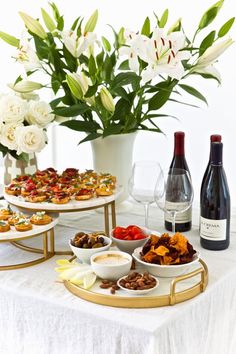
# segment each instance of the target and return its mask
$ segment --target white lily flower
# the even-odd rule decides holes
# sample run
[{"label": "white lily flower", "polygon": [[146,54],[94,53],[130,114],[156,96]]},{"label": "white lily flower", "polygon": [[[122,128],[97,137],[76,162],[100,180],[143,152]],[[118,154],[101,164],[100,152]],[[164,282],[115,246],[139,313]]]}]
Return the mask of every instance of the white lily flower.
[{"label": "white lily flower", "polygon": [[138,59],[139,55],[140,57],[144,55],[145,47],[145,42],[149,39],[146,36],[137,34],[133,32],[129,31],[126,30],[125,33],[126,45],[122,46],[119,50],[119,55],[124,55],[128,57],[130,70],[137,72],[139,69],[139,63]]},{"label": "white lily flower", "polygon": [[174,32],[169,35],[165,35],[163,31],[164,30],[156,29],[153,32],[152,38],[145,41],[144,44],[145,48],[143,48],[139,53],[140,58],[144,61],[148,63],[148,65],[145,69],[142,74],[142,78],[145,83],[150,80],[160,73],[164,73],[169,75],[169,76],[178,80],[184,75],[184,68],[181,61],[185,59],[189,59],[190,55],[187,51],[179,51],[185,47],[185,36],[180,32]]},{"label": "white lily flower", "polygon": [[93,32],[88,32],[84,35],[82,35],[78,37],[76,32],[71,30],[69,31],[65,31],[61,32],[61,36],[66,47],[71,54],[76,58],[77,58],[83,53],[87,50],[94,46],[94,44],[97,40],[96,34],[92,33]]},{"label": "white lily flower", "polygon": [[28,39],[23,37],[20,41],[20,43],[15,59],[19,62],[23,64],[26,72],[32,71],[36,69],[40,69],[42,66],[42,65],[36,53],[30,45]]}]

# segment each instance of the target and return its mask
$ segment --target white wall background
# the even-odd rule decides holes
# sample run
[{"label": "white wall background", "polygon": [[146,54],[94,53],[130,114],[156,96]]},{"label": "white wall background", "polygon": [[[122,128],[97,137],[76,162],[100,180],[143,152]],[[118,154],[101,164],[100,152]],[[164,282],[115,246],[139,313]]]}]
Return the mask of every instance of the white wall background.
[{"label": "white wall background", "polygon": [[[186,157],[191,170],[195,189],[195,200],[199,200],[199,190],[202,178],[209,156],[209,135],[215,133],[222,134],[224,145],[224,163],[231,192],[232,204],[236,206],[236,163],[235,159],[236,115],[235,105],[236,101],[236,45],[234,44],[222,57],[217,65],[222,75],[222,86],[218,87],[214,80],[205,80],[197,78],[188,82],[195,85],[208,99],[209,107],[202,105],[200,109],[174,104],[166,106],[165,111],[180,117],[179,121],[170,118],[160,119],[159,124],[165,135],[144,132],[139,134],[135,143],[134,160],[145,159],[158,160],[163,166],[168,166],[172,157],[173,143],[173,133],[177,130],[183,130],[186,134]],[[208,0],[196,0],[190,2],[186,0],[144,1],[121,0],[117,1],[103,0],[82,0],[78,1],[72,0],[55,0],[59,8],[65,16],[65,20],[69,27],[74,18],[82,14],[86,19],[97,8],[99,12],[99,21],[96,32],[110,37],[110,31],[106,24],[111,23],[116,29],[122,26],[136,30],[140,28],[146,16],[152,16],[153,10],[160,15],[167,6],[170,11],[170,26],[177,18],[182,17],[184,27],[187,34],[192,35],[197,26],[202,13],[215,2]],[[83,135],[64,128],[58,127],[54,144],[54,148],[56,152],[56,160],[53,160],[52,151],[52,141],[40,156],[40,167],[47,167],[53,164],[59,169],[70,166],[77,166],[82,169],[92,167],[92,157],[89,142],[79,147],[76,145]],[[0,12],[0,30],[4,31],[19,37],[24,26],[18,15],[19,10],[26,12],[35,17],[40,16],[40,7],[47,7],[47,1],[18,0],[9,0],[4,3]],[[0,41],[0,91],[5,92],[7,83],[14,81],[19,74],[21,69],[11,58],[15,49]],[[220,26],[229,18],[236,15],[236,6],[234,0],[226,0],[222,10],[212,27]],[[236,24],[231,32],[231,37],[236,38]],[[189,102],[196,103],[191,97],[186,95],[185,100],[189,99]],[[201,36],[208,34],[211,29],[206,29]],[[50,100],[52,97],[43,97]]]}]

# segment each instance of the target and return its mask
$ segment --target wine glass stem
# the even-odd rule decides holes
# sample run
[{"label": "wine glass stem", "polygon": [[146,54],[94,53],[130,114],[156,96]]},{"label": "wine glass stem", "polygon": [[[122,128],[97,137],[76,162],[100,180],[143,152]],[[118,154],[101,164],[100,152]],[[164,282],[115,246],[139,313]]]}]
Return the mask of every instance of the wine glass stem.
[{"label": "wine glass stem", "polygon": [[175,227],[176,213],[173,213],[172,218],[172,232],[175,233]]},{"label": "wine glass stem", "polygon": [[149,210],[149,203],[145,203],[144,205],[145,211],[145,227],[148,228],[148,224]]}]

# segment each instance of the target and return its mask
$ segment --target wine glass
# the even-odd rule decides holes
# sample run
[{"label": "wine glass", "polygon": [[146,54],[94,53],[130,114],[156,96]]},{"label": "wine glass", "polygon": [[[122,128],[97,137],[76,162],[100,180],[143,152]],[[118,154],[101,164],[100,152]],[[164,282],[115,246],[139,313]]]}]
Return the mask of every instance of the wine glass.
[{"label": "wine glass", "polygon": [[158,176],[162,170],[158,162],[152,161],[139,161],[134,163],[132,170],[132,174],[129,180],[128,185],[128,190],[130,195],[139,203],[143,204],[145,209],[145,227],[149,228],[148,227],[148,223],[149,205],[154,202],[154,191]]},{"label": "wine glass", "polygon": [[155,188],[154,198],[159,208],[165,212],[167,219],[168,215],[172,224],[172,232],[175,233],[176,216],[185,212],[191,207],[193,199],[193,189],[191,179],[189,172],[184,169],[180,168],[170,168],[165,171],[162,170],[158,176]]}]

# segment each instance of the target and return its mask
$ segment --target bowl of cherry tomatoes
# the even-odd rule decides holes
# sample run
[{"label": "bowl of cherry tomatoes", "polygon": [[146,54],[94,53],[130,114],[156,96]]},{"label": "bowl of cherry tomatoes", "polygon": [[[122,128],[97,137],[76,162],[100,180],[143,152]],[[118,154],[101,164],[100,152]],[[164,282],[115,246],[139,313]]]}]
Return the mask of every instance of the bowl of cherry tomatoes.
[{"label": "bowl of cherry tomatoes", "polygon": [[114,244],[122,251],[132,254],[135,248],[137,247],[141,247],[146,243],[149,238],[151,234],[151,232],[147,229],[143,227],[140,227],[136,225],[129,225],[128,227],[124,227],[118,226],[112,230],[110,236]]}]

